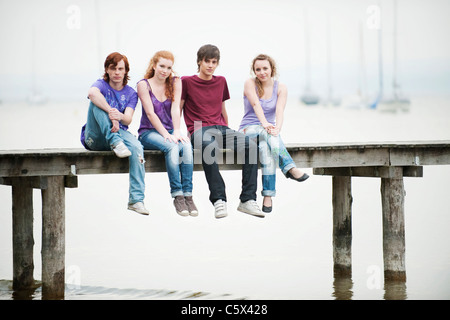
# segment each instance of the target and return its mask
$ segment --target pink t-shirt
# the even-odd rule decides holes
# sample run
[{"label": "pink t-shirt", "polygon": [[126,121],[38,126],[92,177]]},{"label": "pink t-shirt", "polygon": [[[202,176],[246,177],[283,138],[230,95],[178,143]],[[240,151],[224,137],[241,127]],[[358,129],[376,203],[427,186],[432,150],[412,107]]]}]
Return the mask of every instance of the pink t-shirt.
[{"label": "pink t-shirt", "polygon": [[222,102],[229,99],[230,97],[226,80],[223,76],[215,76],[210,80],[204,80],[195,75],[191,76],[186,76],[182,77],[182,94],[181,99],[185,100],[184,107],[184,117],[187,128],[191,135],[194,131],[194,122],[201,121],[203,126],[221,125],[225,126],[227,125],[222,114]]}]

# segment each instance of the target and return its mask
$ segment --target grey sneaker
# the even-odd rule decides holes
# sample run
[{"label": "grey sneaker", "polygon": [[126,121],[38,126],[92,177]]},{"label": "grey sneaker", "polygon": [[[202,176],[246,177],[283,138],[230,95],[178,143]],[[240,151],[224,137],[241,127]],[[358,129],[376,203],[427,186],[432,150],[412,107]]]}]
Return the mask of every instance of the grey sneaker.
[{"label": "grey sneaker", "polygon": [[227,216],[227,212],[226,203],[224,200],[219,199],[214,203],[215,213],[215,218],[220,219],[218,218],[223,218]]},{"label": "grey sneaker", "polygon": [[194,216],[198,216],[198,210],[193,200],[193,197],[191,196],[186,196],[184,197],[187,208],[188,206],[189,215]]},{"label": "grey sneaker", "polygon": [[176,196],[174,199],[174,203],[173,201],[177,213],[182,216],[187,216],[189,215],[189,211],[187,205],[186,205],[184,196]]},{"label": "grey sneaker", "polygon": [[149,212],[145,207],[143,203],[144,202],[139,202],[132,204],[128,204],[128,210],[131,210],[136,212],[140,214],[147,215],[149,215]]},{"label": "grey sneaker", "polygon": [[131,156],[131,152],[130,151],[123,142],[119,142],[113,149],[113,150],[117,157],[121,158],[125,158]]},{"label": "grey sneaker", "polygon": [[258,217],[264,218],[266,216],[265,215],[260,209],[256,201],[254,200],[249,200],[245,202],[243,202],[241,201],[237,209],[239,211]]}]

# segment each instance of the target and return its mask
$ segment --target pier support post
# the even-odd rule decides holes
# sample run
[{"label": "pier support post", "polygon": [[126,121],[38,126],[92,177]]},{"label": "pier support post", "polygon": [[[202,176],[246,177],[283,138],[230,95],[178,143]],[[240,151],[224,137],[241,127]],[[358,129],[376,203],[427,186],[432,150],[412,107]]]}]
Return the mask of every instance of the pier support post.
[{"label": "pier support post", "polygon": [[13,229],[13,290],[21,290],[31,288],[34,284],[33,271],[34,273],[33,252],[34,243],[33,232],[33,190],[23,178],[14,178],[12,184],[12,209],[13,215],[12,219]]},{"label": "pier support post", "polygon": [[332,193],[333,215],[333,249],[334,271],[334,276],[351,276],[352,272],[351,261],[352,229],[351,222],[352,205],[351,182],[351,176],[332,176]]},{"label": "pier support post", "polygon": [[42,190],[42,250],[41,254],[42,258],[42,294],[44,299],[60,299],[64,298],[65,281],[65,195],[64,176],[53,176],[47,177],[48,185],[46,189]]},{"label": "pier support post", "polygon": [[405,254],[405,230],[404,207],[404,198],[405,194],[404,187],[403,178],[381,178],[381,185],[382,206],[383,224],[383,246],[384,274],[385,280],[406,281]]}]

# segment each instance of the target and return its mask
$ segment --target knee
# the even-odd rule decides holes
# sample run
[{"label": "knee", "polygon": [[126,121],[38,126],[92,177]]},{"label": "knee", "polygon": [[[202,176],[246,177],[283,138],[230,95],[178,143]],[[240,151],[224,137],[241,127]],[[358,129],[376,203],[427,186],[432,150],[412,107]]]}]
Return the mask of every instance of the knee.
[{"label": "knee", "polygon": [[185,143],[180,145],[180,150],[179,154],[182,159],[183,163],[192,163],[193,155],[193,149],[191,144],[189,143]]},{"label": "knee", "polygon": [[144,150],[142,144],[136,139],[132,139],[134,140],[128,140],[126,144],[128,148],[133,155],[142,155]]}]

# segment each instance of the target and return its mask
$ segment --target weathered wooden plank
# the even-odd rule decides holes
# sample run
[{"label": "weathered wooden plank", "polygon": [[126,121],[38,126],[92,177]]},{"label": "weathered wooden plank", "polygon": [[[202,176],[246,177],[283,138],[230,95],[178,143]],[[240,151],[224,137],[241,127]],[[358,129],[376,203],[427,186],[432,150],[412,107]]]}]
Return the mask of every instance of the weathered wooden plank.
[{"label": "weathered wooden plank", "polygon": [[333,168],[313,168],[313,174],[318,175],[345,176],[366,177],[391,178],[414,177],[423,177],[423,166],[393,167],[374,167],[371,166],[367,167],[355,167]]},{"label": "weathered wooden plank", "polygon": [[[450,164],[450,141],[424,141],[422,142],[414,142],[360,143],[308,144],[288,144],[287,148],[299,168],[306,168],[358,167],[377,166],[412,166]],[[78,174],[128,173],[128,159],[118,159],[112,151],[90,151],[83,149],[69,149],[15,150],[0,150],[0,177],[58,175],[70,175],[75,165]],[[146,172],[165,172],[164,156],[160,151],[144,151],[146,163]],[[227,162],[221,165],[221,170],[234,170],[242,168],[240,164]],[[225,150],[222,159],[235,159],[230,150]],[[194,170],[202,170],[201,165],[198,160],[194,165]]]},{"label": "weathered wooden plank", "polygon": [[430,147],[402,148],[391,149],[390,161],[392,166],[401,165],[413,165],[417,166],[426,165],[443,165],[450,164],[450,148],[439,147],[435,147],[429,146]]},{"label": "weathered wooden plank", "polygon": [[[0,185],[4,185],[13,186],[16,182],[21,180],[21,183],[25,186],[35,189],[46,189],[48,185],[47,178],[46,176],[27,176],[23,177],[0,177]],[[78,177],[73,175],[69,175],[65,176],[64,183],[65,188],[78,188]]]}]

